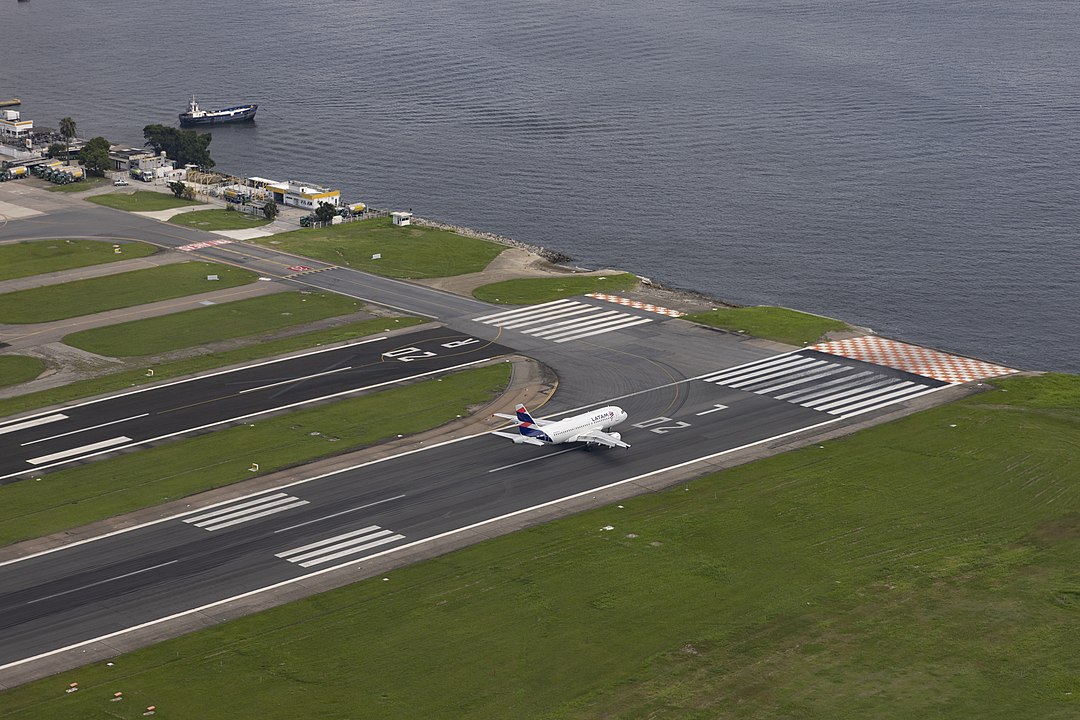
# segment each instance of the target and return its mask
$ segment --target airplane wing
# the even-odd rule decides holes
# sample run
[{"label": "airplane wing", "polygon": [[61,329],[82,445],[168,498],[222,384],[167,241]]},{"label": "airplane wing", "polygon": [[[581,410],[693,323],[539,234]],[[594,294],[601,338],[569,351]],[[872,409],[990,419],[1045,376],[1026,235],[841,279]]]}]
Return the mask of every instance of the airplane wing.
[{"label": "airplane wing", "polygon": [[618,436],[606,433],[597,429],[592,429],[574,436],[570,440],[574,442],[582,442],[607,446],[608,447],[614,447],[629,448],[630,445],[622,441]]},{"label": "airplane wing", "polygon": [[518,444],[525,443],[543,446],[547,443],[532,437],[515,433],[497,431],[493,431],[491,434],[506,438],[511,440]]},{"label": "airplane wing", "polygon": [[[521,423],[515,415],[500,413],[492,413],[493,416],[513,421],[517,424]],[[553,424],[555,421],[533,419],[533,424],[539,427],[541,427]]]}]

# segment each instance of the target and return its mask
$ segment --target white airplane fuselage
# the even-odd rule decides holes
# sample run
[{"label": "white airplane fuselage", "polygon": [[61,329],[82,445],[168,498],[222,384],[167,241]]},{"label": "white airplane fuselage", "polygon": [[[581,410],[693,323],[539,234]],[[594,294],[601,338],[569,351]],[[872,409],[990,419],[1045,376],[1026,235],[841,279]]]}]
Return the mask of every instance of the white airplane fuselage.
[{"label": "white airplane fuselage", "polygon": [[542,431],[550,438],[550,442],[554,444],[560,444],[589,430],[595,429],[602,431],[606,431],[626,420],[627,414],[620,408],[616,406],[608,406],[598,410],[564,419],[542,427]]}]

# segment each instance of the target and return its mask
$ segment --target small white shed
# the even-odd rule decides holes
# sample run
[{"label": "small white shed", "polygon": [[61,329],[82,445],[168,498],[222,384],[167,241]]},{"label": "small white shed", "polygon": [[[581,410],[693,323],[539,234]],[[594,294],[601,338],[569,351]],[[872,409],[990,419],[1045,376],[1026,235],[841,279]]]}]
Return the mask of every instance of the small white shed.
[{"label": "small white shed", "polygon": [[411,225],[411,220],[414,215],[410,212],[397,211],[391,213],[393,224],[397,226],[406,226]]}]

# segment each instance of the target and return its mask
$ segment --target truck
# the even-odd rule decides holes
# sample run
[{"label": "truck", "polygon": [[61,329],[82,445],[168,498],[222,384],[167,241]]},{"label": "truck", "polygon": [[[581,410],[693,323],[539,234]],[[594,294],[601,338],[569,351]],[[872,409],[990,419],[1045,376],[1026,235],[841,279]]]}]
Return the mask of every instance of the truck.
[{"label": "truck", "polygon": [[22,179],[28,176],[30,174],[26,166],[13,166],[0,173],[0,181]]}]

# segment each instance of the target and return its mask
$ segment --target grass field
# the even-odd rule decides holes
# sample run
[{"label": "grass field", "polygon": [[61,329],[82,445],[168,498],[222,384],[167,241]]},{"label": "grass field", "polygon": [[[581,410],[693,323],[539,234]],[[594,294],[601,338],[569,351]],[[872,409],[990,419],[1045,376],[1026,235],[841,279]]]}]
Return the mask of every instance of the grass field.
[{"label": "grass field", "polygon": [[[0,545],[51,533],[236,482],[331,455],[336,455],[397,436],[417,433],[438,426],[465,414],[469,406],[486,403],[505,388],[511,366],[504,363],[397,388],[266,419],[254,419],[247,424],[49,474],[35,482],[27,481],[0,486]],[[261,466],[258,474],[247,470],[253,461]]]},{"label": "grass field", "polygon": [[229,230],[253,228],[268,224],[269,220],[262,216],[256,217],[242,212],[219,209],[213,209],[181,213],[169,219],[171,223],[208,231],[217,230]]},{"label": "grass field", "polygon": [[[337,265],[358,268],[371,273],[392,277],[413,279],[451,276],[481,271],[506,248],[496,244],[466,237],[450,232],[418,226],[394,227],[389,218],[377,218],[318,229],[303,229],[258,239],[254,242]],[[381,259],[373,260],[373,254],[381,254]]]},{"label": "grass field", "polygon": [[[94,278],[0,294],[0,323],[22,324],[47,322],[239,286],[255,281],[259,275],[249,271],[229,266],[204,262],[185,262]],[[208,280],[207,275],[218,275],[217,281]]]},{"label": "grass field", "polygon": [[0,245],[0,281],[87,266],[144,257],[154,254],[158,249],[145,243],[122,243],[120,254],[114,253],[113,242],[75,239],[52,239],[21,242],[12,244]]},{"label": "grass field", "polygon": [[361,306],[360,302],[336,294],[287,292],[226,303],[72,333],[62,338],[65,344],[102,355],[118,357],[151,355],[233,338],[249,336],[355,312]]},{"label": "grass field", "polygon": [[45,370],[45,363],[37,358],[19,355],[0,355],[0,388],[20,384],[35,379]]},{"label": "grass field", "polygon": [[[1002,389],[837,440],[762,461],[489,542],[357,584],[121,656],[112,669],[100,663],[0,695],[0,718],[23,719],[137,717],[151,703],[163,718],[560,718],[981,718],[1075,718],[1080,707],[1080,632],[1080,484],[1080,379],[1072,375],[1003,380]],[[126,694],[121,708],[107,700],[119,688]],[[77,680],[82,691],[67,697],[62,688]]]},{"label": "grass field", "polygon": [[510,280],[481,286],[472,291],[475,298],[489,302],[520,305],[540,303],[592,292],[613,292],[629,290],[637,287],[638,277],[632,274],[619,274],[608,276],[591,276],[569,275],[553,278],[537,278]]},{"label": "grass field", "polygon": [[764,338],[793,345],[799,345],[817,342],[826,332],[848,330],[852,328],[841,321],[778,307],[765,306],[730,308],[725,308],[685,316],[684,319],[728,330],[745,332],[756,337]]},{"label": "grass field", "polygon": [[321,345],[348,341],[385,331],[413,326],[427,322],[419,317],[379,318],[350,323],[336,327],[258,343],[228,351],[208,354],[153,366],[154,376],[146,376],[145,368],[117,372],[37,392],[0,400],[0,418],[51,405],[69,402],[97,395],[170,379],[257,359],[266,358]]},{"label": "grass field", "polygon": [[121,210],[136,212],[143,212],[156,211],[205,204],[201,202],[179,199],[172,195],[151,191],[135,191],[97,195],[86,198],[89,202]]},{"label": "grass field", "polygon": [[70,193],[75,193],[82,192],[113,183],[110,178],[89,176],[81,181],[64,185],[56,185],[46,188],[49,192]]}]

